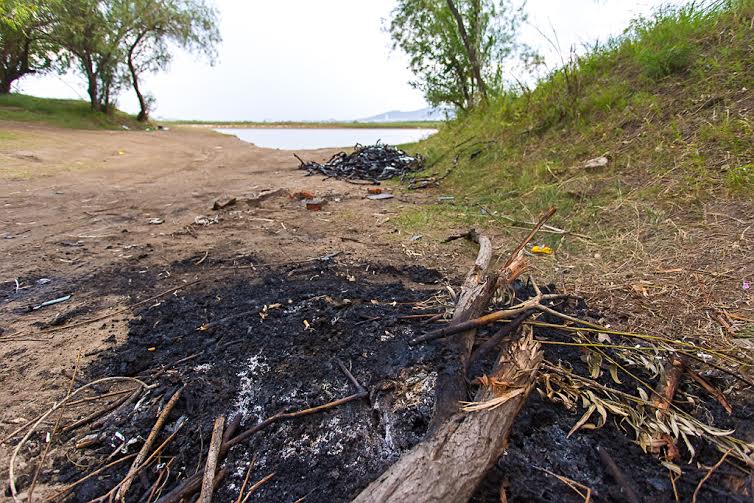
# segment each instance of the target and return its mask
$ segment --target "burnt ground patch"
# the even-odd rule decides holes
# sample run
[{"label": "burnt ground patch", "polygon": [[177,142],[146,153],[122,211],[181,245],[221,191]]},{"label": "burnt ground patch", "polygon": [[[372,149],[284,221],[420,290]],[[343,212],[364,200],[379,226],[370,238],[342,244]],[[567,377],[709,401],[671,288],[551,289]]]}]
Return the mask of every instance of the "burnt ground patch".
[{"label": "burnt ground patch", "polygon": [[[438,287],[412,284],[413,272],[401,281],[400,270],[374,274],[380,268],[316,262],[262,273],[249,268],[186,289],[139,308],[130,316],[128,340],[104,353],[85,373],[87,380],[110,376],[135,376],[155,384],[137,408],[108,422],[92,447],[68,451],[69,460],[57,459],[55,479],[68,484],[95,469],[119,446],[126,442],[125,453],[136,453],[154,423],[157,412],[179,387],[183,393],[158,441],[162,442],[182,422],[183,427],[163,452],[164,456],[133,486],[130,499],[139,501],[169,463],[165,492],[203,465],[214,417],[242,415],[242,430],[280,411],[304,409],[350,395],[355,390],[337,366],[336,357],[350,368],[358,380],[371,391],[369,400],[358,401],[318,414],[275,424],[231,452],[225,462],[230,474],[216,493],[219,501],[234,501],[250,461],[255,460],[251,481],[276,473],[254,496],[258,501],[348,501],[423,437],[432,413],[435,377],[444,364],[442,342],[411,348],[406,341],[426,330],[420,319],[404,317],[439,309],[417,309],[417,304],[435,295]],[[626,498],[601,462],[596,447],[607,449],[631,476],[638,492],[651,501],[673,500],[667,471],[656,459],[643,453],[625,434],[617,422],[611,421],[602,429],[567,435],[584,410],[568,410],[533,393],[517,420],[507,450],[474,496],[474,501],[499,501],[499,487],[505,485],[510,501],[582,501],[568,486],[546,472],[557,473],[589,486],[600,500],[620,501]],[[105,493],[126,475],[127,462],[79,486],[68,498],[72,501],[87,500]],[[551,362],[564,361],[582,373],[587,371],[578,348],[547,345],[544,356]],[[715,402],[702,401],[704,411],[719,415],[718,426],[744,428],[751,424],[751,408],[737,408],[733,419],[721,416]],[[699,500],[739,501],[724,488],[725,469],[709,479]],[[677,487],[682,498],[689,497],[706,470],[685,464],[687,473]],[[558,307],[582,318],[599,317],[582,303]],[[700,462],[710,465],[719,459],[719,452],[699,446]],[[553,329],[537,331],[539,338],[567,341],[570,335]],[[71,443],[89,433],[85,428],[63,437]],[[516,294],[523,299],[534,292],[519,283]],[[133,285],[128,279],[133,270],[120,271],[120,282]],[[175,267],[196,267],[193,260]],[[18,485],[28,484],[28,476],[21,476]],[[423,271],[420,280],[433,275]]]},{"label": "burnt ground patch", "polygon": [[[425,312],[412,307],[435,293],[435,288],[412,289],[397,281],[366,273],[357,281],[354,267],[343,271],[329,265],[318,263],[268,273],[261,277],[249,270],[195,289],[189,289],[138,310],[129,322],[129,335],[126,343],[102,354],[100,360],[86,371],[88,379],[117,375],[155,378],[158,383],[136,413],[119,424],[110,426],[100,445],[86,454],[91,459],[110,453],[122,440],[146,436],[153,423],[156,409],[179,387],[183,387],[182,396],[172,415],[173,426],[182,415],[188,420],[165,454],[174,457],[170,484],[194,473],[206,449],[214,416],[242,414],[244,428],[284,409],[303,409],[349,395],[355,391],[336,363],[336,358],[345,363],[364,386],[373,390],[371,401],[356,402],[324,413],[276,425],[256,436],[245,448],[234,449],[226,461],[234,470],[218,493],[218,500],[235,499],[246,467],[256,453],[255,474],[278,473],[257,495],[264,501],[294,500],[307,494],[312,501],[333,501],[332,495],[340,494],[344,501],[374,478],[424,434],[431,413],[435,369],[441,358],[438,346],[408,349],[406,341],[421,330],[420,320],[400,317]],[[79,500],[105,493],[126,471],[125,466],[110,476],[81,486],[72,499]],[[67,463],[60,466],[63,481],[73,481],[83,472]]]}]

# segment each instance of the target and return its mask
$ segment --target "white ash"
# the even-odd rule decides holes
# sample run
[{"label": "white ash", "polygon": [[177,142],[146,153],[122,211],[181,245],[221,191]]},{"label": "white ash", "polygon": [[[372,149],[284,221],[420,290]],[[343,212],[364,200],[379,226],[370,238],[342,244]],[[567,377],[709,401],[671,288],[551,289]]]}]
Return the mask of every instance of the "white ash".
[{"label": "white ash", "polygon": [[240,414],[245,421],[252,417],[258,421],[262,419],[263,409],[256,401],[260,378],[269,371],[269,366],[260,353],[250,357],[242,370],[237,374],[240,379],[239,384],[239,391],[234,404],[234,409],[236,413]]}]

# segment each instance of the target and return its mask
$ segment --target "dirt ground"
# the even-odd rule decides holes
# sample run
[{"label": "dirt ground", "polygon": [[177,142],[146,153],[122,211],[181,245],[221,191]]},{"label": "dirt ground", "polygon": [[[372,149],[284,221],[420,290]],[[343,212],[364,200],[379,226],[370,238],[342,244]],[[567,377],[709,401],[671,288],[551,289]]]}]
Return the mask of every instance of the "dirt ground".
[{"label": "dirt ground", "polygon": [[[234,270],[234,264],[289,263],[337,253],[341,264],[367,261],[389,267],[432,263],[433,270],[456,269],[457,251],[448,252],[439,262],[412,252],[390,224],[390,217],[403,205],[412,204],[402,197],[384,201],[366,201],[366,188],[319,177],[305,177],[291,152],[262,149],[207,130],[187,128],[153,132],[80,131],[4,123],[0,127],[11,139],[0,142],[0,254],[0,338],[22,339],[0,343],[0,430],[3,436],[62,397],[76,365],[80,370],[97,361],[101,352],[123,341],[128,331],[128,315],[107,319],[109,330],[101,330],[100,324],[91,324],[41,336],[40,328],[113,312],[160,291],[194,281],[254,274],[247,269]],[[321,212],[308,211],[288,194],[304,190],[327,200]],[[245,200],[269,188],[286,190],[253,208]],[[0,477],[6,481],[11,445],[0,445]],[[222,211],[212,211],[213,202],[236,196],[237,204]],[[336,150],[299,152],[305,159],[324,160]],[[29,308],[65,295],[72,295],[68,301],[34,311]],[[176,272],[170,269],[180,261],[204,265]],[[461,263],[474,261],[472,252]]]},{"label": "dirt ground", "polygon": [[[455,285],[474,259],[475,247],[460,240],[445,246],[402,233],[391,221],[401,209],[434,196],[390,187],[397,197],[380,201],[367,200],[365,187],[303,174],[292,152],[262,149],[204,129],[186,128],[152,132],[76,131],[7,123],[0,127],[0,242],[0,440],[65,396],[74,371],[83,382],[104,375],[137,375],[191,353],[201,355],[189,367],[198,390],[181,408],[203,419],[185,450],[205,450],[213,413],[208,407],[230,401],[251,420],[270,413],[287,400],[315,404],[347,394],[348,385],[322,356],[335,347],[365,384],[410,383],[408,406],[387,408],[380,420],[355,408],[339,419],[360,424],[342,438],[327,437],[327,431],[344,432],[338,417],[316,418],[300,425],[284,425],[255,447],[277,455],[258,460],[260,469],[285,467],[290,478],[272,482],[259,493],[263,501],[326,500],[328,490],[357,490],[382,471],[399,452],[419,440],[430,413],[433,350],[416,353],[410,362],[393,340],[398,329],[405,338],[417,328],[415,322],[399,319],[415,311],[369,311],[372,307],[420,301],[443,289],[446,280]],[[570,489],[544,472],[557,471],[576,479],[588,472],[606,499],[619,498],[593,456],[588,464],[574,458],[606,444],[638,466],[645,459],[655,473],[633,473],[642,491],[670,494],[661,466],[632,444],[602,430],[569,443],[564,435],[579,417],[534,397],[520,420],[527,434],[514,434],[508,457],[497,464],[502,473],[531,473],[528,453],[549,444],[560,446],[542,457],[540,480],[522,478],[510,484],[515,500],[563,501]],[[318,313],[327,313],[314,329],[319,337],[288,347],[292,358],[244,353],[254,347],[270,347],[258,330],[291,331],[291,322],[307,331]],[[34,494],[52,495],[57,484],[79,478],[71,463],[85,473],[85,460],[51,450]],[[378,334],[390,351],[382,355],[372,339],[358,338],[358,349],[344,343],[337,321],[346,295],[364,301],[341,318]],[[282,304],[252,323],[238,320],[210,331],[205,346],[185,343],[198,327],[234,316],[242,307],[266,313],[273,300]],[[371,439],[376,447],[382,437],[391,439],[395,449],[362,458],[353,454],[359,438]],[[544,260],[534,267],[548,281],[581,283],[577,278],[564,279],[556,264]],[[627,304],[613,293],[586,300],[605,312],[618,311]],[[0,478],[5,495],[8,464],[15,442],[0,443]],[[326,201],[321,211],[309,211],[291,194],[307,191]],[[159,389],[167,394],[186,374],[164,373]],[[233,474],[222,495],[234,498],[244,471]],[[310,455],[316,451],[350,463],[348,471]],[[248,395],[248,389],[259,376],[271,379],[261,395]],[[234,397],[211,379],[240,379]],[[21,455],[16,468],[26,479],[36,460]],[[334,150],[298,152],[304,159],[325,160]],[[500,487],[500,473],[490,474],[490,492],[476,499],[483,502]],[[274,441],[283,437],[302,438],[290,453]],[[341,298],[320,300],[317,285],[338,293]],[[737,411],[736,421],[752,422],[749,406]],[[235,204],[213,211],[213,203],[235,197]],[[283,190],[257,204],[256,195],[279,188]],[[699,477],[686,481],[682,493],[691,494]],[[256,337],[239,348],[233,343],[245,334]],[[318,378],[307,383],[308,357]],[[237,454],[231,460],[241,467],[251,460]],[[219,359],[228,365],[222,372],[210,372]],[[734,301],[747,306],[748,297],[737,291]],[[291,486],[293,477],[308,475],[311,480]],[[82,494],[94,497],[102,487],[93,485]],[[44,442],[37,439],[30,452],[43,452]],[[67,300],[47,307],[40,304],[71,295]],[[636,278],[628,278],[623,286],[629,293]],[[287,368],[287,379],[269,371]],[[382,425],[376,438],[369,421]],[[76,323],[108,315],[97,323]],[[645,292],[635,291],[636,302],[646,297]],[[281,308],[291,315],[278,321]],[[154,418],[142,417],[145,426]]]}]

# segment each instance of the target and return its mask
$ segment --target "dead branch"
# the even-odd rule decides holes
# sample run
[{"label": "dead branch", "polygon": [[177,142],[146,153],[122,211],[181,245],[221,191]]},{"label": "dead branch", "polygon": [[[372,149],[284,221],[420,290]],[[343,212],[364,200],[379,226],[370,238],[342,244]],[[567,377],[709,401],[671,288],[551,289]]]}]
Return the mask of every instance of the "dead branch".
[{"label": "dead branch", "polygon": [[478,347],[473,353],[468,362],[468,366],[464,374],[468,376],[468,372],[472,365],[484,357],[489,351],[498,346],[502,342],[504,338],[516,332],[520,325],[531,315],[531,311],[526,311],[501,328],[490,338]]},{"label": "dead branch", "polygon": [[170,413],[177,402],[181,395],[181,389],[178,389],[169,400],[160,414],[157,419],[144,444],[134,460],[128,473],[124,479],[115,495],[115,501],[124,501],[128,491],[138,470],[144,462],[148,455],[150,449],[166,421]]},{"label": "dead branch", "polygon": [[125,395],[114,401],[95,411],[89,415],[64,427],[61,431],[61,433],[72,431],[97,419],[122,405],[130,399],[133,400],[138,396],[136,392],[141,392],[140,387],[132,391],[131,395]]},{"label": "dead branch", "polygon": [[690,377],[714,398],[719,402],[729,415],[732,415],[733,410],[730,404],[722,392],[717,389],[713,386],[698,373],[687,367],[686,371]]},{"label": "dead branch", "polygon": [[[443,369],[439,370],[436,385],[437,393],[434,412],[429,427],[430,431],[434,431],[446,419],[458,410],[458,403],[468,398],[464,372],[475,340],[475,326],[460,333],[459,337],[449,342],[447,347],[451,361]],[[452,323],[459,324],[479,316],[486,308],[496,289],[497,275],[488,272],[492,256],[492,242],[487,236],[478,235],[479,250],[475,263],[467,274],[453,314]]]},{"label": "dead branch", "polygon": [[597,450],[603,463],[616,481],[621,487],[626,498],[631,503],[638,503],[641,501],[633,488],[633,484],[631,482],[623,472],[617,465],[610,454],[603,448],[599,447]]},{"label": "dead branch", "polygon": [[222,443],[223,432],[225,421],[224,416],[219,416],[214,423],[213,431],[206,461],[202,486],[199,499],[200,503],[210,503],[214,490],[214,478],[217,468],[219,453]]},{"label": "dead branch", "polygon": [[451,324],[445,327],[429,332],[424,335],[415,338],[409,341],[409,345],[415,345],[426,342],[459,334],[469,330],[481,328],[499,321],[514,318],[522,314],[532,310],[536,310],[547,312],[548,307],[541,304],[544,301],[566,298],[571,296],[564,294],[542,294],[539,291],[536,296],[528,300],[510,308],[490,313],[486,315],[457,324]]},{"label": "dead branch", "polygon": [[665,369],[665,381],[661,380],[654,391],[652,403],[656,408],[664,412],[670,408],[681,378],[685,368],[685,362],[680,357],[673,357],[667,363]]},{"label": "dead branch", "polygon": [[[341,405],[368,397],[368,392],[364,391],[319,406],[298,411],[292,412],[284,412],[278,413],[262,421],[253,427],[232,438],[224,441],[220,449],[218,458],[221,462],[225,457],[230,449],[246,441],[253,435],[275,423],[281,421],[313,414],[334,408]],[[200,489],[203,477],[204,469],[185,480],[168,493],[160,498],[156,503],[177,503],[193,494]]]},{"label": "dead branch", "polygon": [[9,460],[8,475],[9,484],[11,495],[14,501],[19,501],[17,488],[15,482],[15,461],[20,451],[39,425],[52,414],[59,409],[64,406],[75,396],[84,390],[92,388],[100,384],[107,382],[128,381],[138,383],[144,388],[148,388],[147,384],[138,379],[130,377],[109,377],[96,380],[78,388],[61,401],[55,404],[37,419],[17,445],[13,451]]},{"label": "dead branch", "polygon": [[[515,418],[525,402],[534,384],[537,371],[542,360],[540,345],[529,335],[516,341],[498,358],[496,368],[489,379],[498,385],[482,387],[475,398],[480,411],[471,413],[460,411],[449,418],[435,434],[406,453],[390,468],[362,492],[354,501],[358,503],[390,501],[430,502],[439,501],[467,501],[486,473],[503,453]],[[501,402],[498,398],[507,393],[511,398]],[[491,402],[497,403],[484,408],[484,404]],[[501,383],[506,383],[505,389],[501,389]]]},{"label": "dead branch", "polygon": [[243,497],[242,503],[246,503],[251,496],[263,485],[274,477],[277,473],[273,472],[263,478],[259,481],[252,485],[244,498]]}]

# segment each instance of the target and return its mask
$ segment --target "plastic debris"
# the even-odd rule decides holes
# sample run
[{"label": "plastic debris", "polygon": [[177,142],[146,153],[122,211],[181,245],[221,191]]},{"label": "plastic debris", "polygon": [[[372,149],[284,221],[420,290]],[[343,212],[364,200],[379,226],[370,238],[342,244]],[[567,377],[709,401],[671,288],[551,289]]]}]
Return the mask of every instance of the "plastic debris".
[{"label": "plastic debris", "polygon": [[551,255],[554,253],[553,249],[548,246],[533,246],[531,249],[531,253],[535,254],[546,255]]},{"label": "plastic debris", "polygon": [[72,297],[71,295],[67,295],[62,297],[47,301],[40,304],[36,306],[32,307],[32,310],[39,310],[39,309],[53,305],[64,302],[68,300]]},{"label": "plastic debris", "polygon": [[367,196],[367,199],[374,200],[381,200],[390,199],[394,197],[392,194],[386,193],[382,193],[378,194],[372,194]]}]

